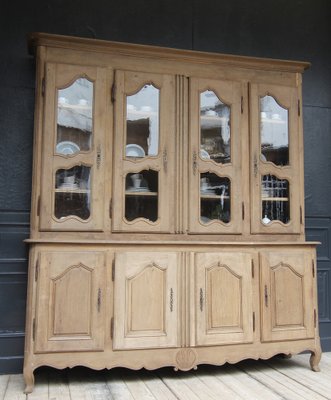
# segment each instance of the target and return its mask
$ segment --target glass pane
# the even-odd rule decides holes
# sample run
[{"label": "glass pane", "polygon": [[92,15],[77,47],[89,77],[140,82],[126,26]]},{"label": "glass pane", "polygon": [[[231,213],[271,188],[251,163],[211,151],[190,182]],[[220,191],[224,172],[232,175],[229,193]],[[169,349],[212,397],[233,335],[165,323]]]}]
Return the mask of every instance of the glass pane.
[{"label": "glass pane", "polygon": [[202,223],[207,223],[213,220],[219,220],[226,223],[230,222],[231,216],[231,209],[230,211],[231,203],[230,199],[231,191],[231,183],[229,178],[219,176],[213,173],[202,173],[200,176],[200,219]]},{"label": "glass pane", "polygon": [[92,110],[93,108],[93,83],[84,78],[80,78],[67,88],[58,90],[57,129],[57,136],[56,153],[66,155],[72,155],[82,151],[89,151],[91,148],[91,141],[93,126]]},{"label": "glass pane", "polygon": [[152,84],[147,84],[136,93],[130,96],[127,96],[126,107],[126,120],[127,128],[126,151],[126,156],[128,157],[141,158],[147,156],[158,156],[159,136],[159,89],[155,88]]},{"label": "glass pane", "polygon": [[279,179],[275,176],[271,175],[262,175],[261,187],[262,209],[262,222],[267,225],[272,221],[276,220],[280,221],[284,223],[288,223],[290,219],[289,194],[289,182],[285,179]]},{"label": "glass pane", "polygon": [[230,144],[231,138],[230,123],[231,111],[230,107],[222,102],[213,91],[208,90],[200,93],[200,155],[202,159],[211,159],[218,163],[231,163],[231,151]]},{"label": "glass pane", "polygon": [[70,216],[76,216],[84,220],[88,219],[90,216],[91,202],[90,178],[91,172],[91,167],[81,166],[75,166],[69,169],[60,169],[56,171],[55,205],[55,217],[59,219]]},{"label": "glass pane", "polygon": [[151,170],[144,170],[137,173],[130,173],[126,175],[125,205],[125,216],[126,220],[131,221],[138,218],[145,218],[153,222],[155,222],[158,218],[158,172]]},{"label": "glass pane", "polygon": [[261,160],[273,162],[276,165],[289,165],[289,144],[288,121],[288,110],[280,106],[272,96],[266,95],[260,99],[260,118],[261,140]]}]

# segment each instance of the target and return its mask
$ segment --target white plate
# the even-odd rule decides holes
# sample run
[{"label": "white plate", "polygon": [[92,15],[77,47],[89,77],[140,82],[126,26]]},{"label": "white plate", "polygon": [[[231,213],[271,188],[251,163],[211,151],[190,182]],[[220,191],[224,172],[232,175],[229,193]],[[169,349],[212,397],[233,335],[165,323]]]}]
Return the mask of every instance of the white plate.
[{"label": "white plate", "polygon": [[80,151],[80,150],[79,146],[75,143],[70,141],[62,141],[56,145],[56,152],[60,154],[67,155],[71,155],[76,153]]},{"label": "white plate", "polygon": [[200,155],[202,159],[210,159],[210,155],[209,154],[206,150],[202,149],[200,149]]},{"label": "white plate", "polygon": [[61,184],[59,188],[62,189],[66,189],[75,190],[79,188],[78,184],[74,183],[73,184],[69,183],[64,183],[62,184]]},{"label": "white plate", "polygon": [[126,156],[129,157],[143,157],[145,156],[145,152],[143,148],[140,146],[136,144],[130,144],[126,145]]}]

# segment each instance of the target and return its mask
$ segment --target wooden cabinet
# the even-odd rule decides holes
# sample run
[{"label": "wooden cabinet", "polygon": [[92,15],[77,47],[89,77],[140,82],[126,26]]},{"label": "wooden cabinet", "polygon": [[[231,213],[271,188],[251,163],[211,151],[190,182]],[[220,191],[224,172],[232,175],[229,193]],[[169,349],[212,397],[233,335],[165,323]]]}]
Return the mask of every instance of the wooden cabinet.
[{"label": "wooden cabinet", "polygon": [[301,75],[308,64],[303,62],[273,60],[161,48],[37,33],[30,36],[30,45],[37,59],[35,128],[29,273],[24,374],[28,393],[33,389],[33,370],[44,364],[59,368],[83,365],[97,369],[123,366],[134,369],[173,366],[177,369],[188,370],[202,363],[219,365],[248,358],[265,358],[281,353],[312,352],[311,367],[317,371],[321,353],[318,333],[315,252],[316,243],[306,242],[304,228],[303,157]]}]

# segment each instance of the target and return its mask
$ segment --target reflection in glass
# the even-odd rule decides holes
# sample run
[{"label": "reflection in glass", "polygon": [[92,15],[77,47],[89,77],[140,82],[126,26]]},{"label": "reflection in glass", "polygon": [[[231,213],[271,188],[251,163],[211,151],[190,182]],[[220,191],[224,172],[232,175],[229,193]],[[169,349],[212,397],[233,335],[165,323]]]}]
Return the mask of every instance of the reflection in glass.
[{"label": "reflection in glass", "polygon": [[93,126],[92,110],[93,108],[93,83],[84,78],[79,78],[72,84],[66,88],[58,90],[57,121],[57,136],[56,153],[66,155],[71,155],[83,151],[89,151],[91,148],[91,141]]},{"label": "reflection in glass", "polygon": [[219,176],[213,173],[200,173],[200,219],[202,223],[207,223],[213,220],[219,220],[226,223],[230,222],[231,216],[231,209],[230,211],[231,203],[230,199],[231,191],[231,183],[229,178]]},{"label": "reflection in glass", "polygon": [[264,161],[268,161],[272,162],[276,165],[289,165],[289,144],[288,121],[288,110],[280,106],[272,96],[268,95],[260,98],[260,119],[261,141],[261,159]]},{"label": "reflection in glass", "polygon": [[288,223],[290,219],[289,194],[289,182],[285,179],[279,179],[275,176],[271,175],[263,175],[261,182],[262,213],[262,222],[266,225],[275,219],[284,223]]},{"label": "reflection in glass", "polygon": [[218,163],[231,163],[231,150],[230,146],[231,136],[230,121],[231,115],[231,111],[230,107],[222,102],[212,90],[206,90],[200,94],[200,155],[202,159],[211,159]]},{"label": "reflection in glass", "polygon": [[91,168],[82,165],[78,166],[78,165],[68,169],[60,169],[56,171],[55,196],[55,209],[54,211],[55,217],[59,219],[70,216],[76,216],[84,220],[88,219],[90,216],[90,206],[91,202],[90,195],[91,194],[90,187],[90,182]]},{"label": "reflection in glass", "polygon": [[127,128],[126,149],[126,156],[129,157],[141,158],[147,156],[158,156],[159,136],[159,90],[151,84],[146,84],[135,94],[126,97],[126,124]]},{"label": "reflection in glass", "polygon": [[130,173],[126,175],[125,190],[125,217],[127,221],[132,221],[138,218],[144,218],[153,222],[155,222],[158,218],[158,172],[151,170],[144,170],[137,173]]}]

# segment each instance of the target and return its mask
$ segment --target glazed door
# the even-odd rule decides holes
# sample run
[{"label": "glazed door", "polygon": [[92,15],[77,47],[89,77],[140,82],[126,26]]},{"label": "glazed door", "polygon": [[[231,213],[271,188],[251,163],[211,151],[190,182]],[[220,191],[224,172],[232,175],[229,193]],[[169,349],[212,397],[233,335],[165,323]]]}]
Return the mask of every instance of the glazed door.
[{"label": "glazed door", "polygon": [[45,94],[42,157],[43,157],[40,208],[40,230],[79,231],[90,230],[99,231],[103,230],[105,148],[104,144],[106,105],[107,81],[106,72],[104,68],[47,63],[45,69]]},{"label": "glazed door", "polygon": [[116,71],[115,132],[115,172],[113,192],[113,231],[153,232],[174,232],[174,216],[172,211],[174,207],[174,179],[175,105],[175,92],[174,77],[167,75]]},{"label": "glazed door", "polygon": [[316,322],[316,311],[313,306],[315,302],[314,281],[314,277],[316,273],[311,252],[303,250],[301,251],[290,251],[282,250],[284,251],[262,252],[260,256],[261,264],[261,299],[262,321],[262,341],[268,342],[269,341],[305,339],[314,337],[314,325]]},{"label": "glazed door", "polygon": [[177,253],[155,252],[124,252],[116,254],[115,265],[114,300],[114,334],[113,349],[125,349],[154,348],[165,347],[178,347],[179,328],[178,313],[178,279],[179,269]]},{"label": "glazed door", "polygon": [[59,250],[51,252],[41,252],[38,259],[37,290],[35,330],[35,353],[52,352],[81,351],[102,351],[104,347],[104,340],[105,322],[104,318],[105,272],[104,254],[102,252],[84,251],[68,252]]},{"label": "glazed door", "polygon": [[302,177],[300,173],[302,166],[303,152],[300,132],[301,126],[299,92],[298,87],[287,87],[257,84],[252,84],[251,89],[251,111],[252,115],[251,122],[251,191],[252,205],[251,212],[252,218],[251,227],[252,233],[303,233],[303,210]]},{"label": "glazed door", "polygon": [[252,255],[245,253],[198,253],[195,257],[195,299],[196,321],[196,344],[199,346],[216,345],[253,342],[253,288],[252,265],[253,260]]},{"label": "glazed door", "polygon": [[244,85],[237,82],[199,79],[191,78],[190,83],[190,119],[191,123],[190,132],[189,159],[190,164],[189,171],[189,233],[241,233],[243,220],[243,199],[242,160],[241,145],[245,142],[247,133],[246,115],[243,104],[247,104],[247,97]]}]

